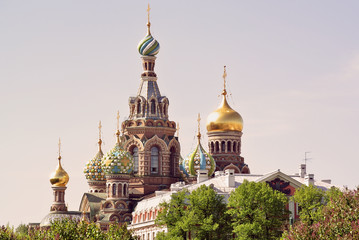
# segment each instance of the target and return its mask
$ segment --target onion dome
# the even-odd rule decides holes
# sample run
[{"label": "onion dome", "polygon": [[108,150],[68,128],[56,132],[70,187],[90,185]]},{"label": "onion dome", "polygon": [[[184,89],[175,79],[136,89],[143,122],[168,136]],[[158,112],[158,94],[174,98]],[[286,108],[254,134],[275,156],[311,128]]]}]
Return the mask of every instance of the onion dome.
[{"label": "onion dome", "polygon": [[143,56],[154,56],[158,54],[159,53],[160,45],[157,40],[155,40],[151,34],[147,34],[145,38],[140,41],[138,45],[138,49],[139,53]]},{"label": "onion dome", "polygon": [[69,176],[66,171],[62,168],[61,161],[61,156],[59,156],[58,159],[58,164],[57,168],[50,176],[50,182],[52,185],[53,186],[62,187],[66,187],[67,184],[69,180]]},{"label": "onion dome", "polygon": [[107,174],[129,174],[133,171],[134,167],[134,160],[132,155],[128,152],[124,150],[121,142],[120,141],[120,133],[118,130],[116,134],[117,136],[117,141],[113,149],[110,150],[103,158],[103,160],[102,167],[106,175]]},{"label": "onion dome", "polygon": [[234,131],[241,132],[243,128],[243,120],[240,114],[231,108],[228,103],[226,97],[227,94],[225,84],[225,79],[227,75],[226,73],[226,69],[224,67],[224,76],[223,74],[224,82],[224,89],[222,93],[223,97],[222,102],[218,109],[213,112],[208,116],[207,121],[207,131],[209,132],[230,131]]},{"label": "onion dome", "polygon": [[100,138],[98,142],[99,146],[99,150],[98,152],[94,157],[94,158],[89,161],[86,165],[84,169],[84,173],[87,180],[103,181],[105,180],[105,176],[104,172],[102,168],[102,159],[104,155],[101,148],[102,141]]},{"label": "onion dome", "polygon": [[[194,151],[188,155],[182,163],[182,167],[179,168],[188,176],[196,176],[197,174],[197,170],[208,170],[208,176],[210,176],[214,173],[216,164],[215,161],[211,155],[211,154],[207,153],[202,146],[200,141],[201,135],[198,126],[198,143]],[[198,121],[199,122],[200,121],[200,117],[199,116]]]},{"label": "onion dome", "polygon": [[141,40],[138,45],[138,49],[139,53],[143,56],[154,56],[158,54],[160,47],[160,45],[157,40],[154,39],[150,32],[150,28],[151,24],[149,20],[149,9],[150,11],[149,5],[147,10],[148,12],[148,21],[147,25],[148,29],[147,34],[144,39]]}]

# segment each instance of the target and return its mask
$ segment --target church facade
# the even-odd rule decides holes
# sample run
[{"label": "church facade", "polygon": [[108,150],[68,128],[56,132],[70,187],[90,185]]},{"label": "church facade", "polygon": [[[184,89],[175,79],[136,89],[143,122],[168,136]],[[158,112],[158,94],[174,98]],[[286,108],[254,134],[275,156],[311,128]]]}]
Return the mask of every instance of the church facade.
[{"label": "church facade", "polygon": [[[203,184],[213,186],[216,191],[227,199],[230,193],[246,179],[250,181],[265,181],[275,189],[285,193],[290,196],[303,184],[314,184],[327,190],[332,185],[328,182],[314,181],[314,176],[306,174],[305,166],[301,166],[301,172],[296,175],[287,175],[279,171],[262,175],[253,175],[241,155],[243,120],[241,115],[229,106],[227,99],[227,93],[225,83],[222,93],[222,102],[218,108],[207,117],[208,151],[202,146],[200,129],[198,125],[198,144],[192,153],[188,154],[185,159],[181,157],[181,148],[179,138],[175,136],[177,129],[176,122],[170,119],[168,112],[169,106],[169,99],[161,94],[155,71],[156,56],[160,49],[159,43],[151,34],[150,29],[151,25],[148,20],[147,27],[147,34],[138,46],[143,68],[139,89],[137,95],[129,97],[129,117],[120,124],[118,113],[116,137],[114,147],[104,154],[102,150],[101,122],[99,128],[98,153],[86,164],[84,172],[89,187],[88,192],[83,194],[78,211],[68,211],[65,202],[65,192],[69,177],[61,165],[61,156],[59,156],[59,163],[50,180],[54,193],[54,200],[49,214],[45,216],[40,225],[42,227],[48,227],[54,219],[70,218],[80,221],[92,221],[98,223],[104,230],[112,223],[127,223],[141,239],[154,239],[158,232],[167,230],[155,225],[155,219],[159,210],[158,206],[160,202],[169,200],[173,193],[185,188],[192,190]],[[291,202],[289,206],[293,219],[298,217],[296,204]],[[226,82],[226,68],[222,79]]]}]

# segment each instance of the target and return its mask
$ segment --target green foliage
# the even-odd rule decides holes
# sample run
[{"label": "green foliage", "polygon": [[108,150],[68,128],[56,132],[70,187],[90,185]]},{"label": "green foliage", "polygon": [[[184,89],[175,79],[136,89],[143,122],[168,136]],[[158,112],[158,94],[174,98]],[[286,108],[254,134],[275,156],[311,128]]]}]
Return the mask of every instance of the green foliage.
[{"label": "green foliage", "polygon": [[15,229],[16,233],[22,236],[27,236],[28,234],[28,226],[24,224],[20,224],[16,229],[16,231]]},{"label": "green foliage", "polygon": [[127,227],[125,224],[120,226],[117,224],[111,224],[108,231],[102,231],[96,223],[77,222],[69,219],[65,219],[60,221],[56,221],[52,223],[51,227],[44,229],[37,228],[29,230],[28,234],[21,233],[18,231],[24,231],[24,226],[18,227],[16,233],[10,228],[4,227],[4,226],[0,228],[0,240],[4,239],[8,240],[12,239],[21,240],[33,239],[50,240],[54,239],[59,240],[88,239],[95,240],[133,240],[135,239],[127,229]]},{"label": "green foliage", "polygon": [[190,193],[186,190],[181,191],[173,195],[169,203],[162,203],[160,205],[163,209],[159,214],[156,220],[156,224],[161,225],[167,225],[168,233],[162,233],[157,236],[157,239],[186,239],[187,234],[191,233],[192,239],[227,239],[227,234],[231,232],[229,224],[229,217],[226,213],[226,205],[223,201],[223,197],[219,195],[210,187],[203,185],[197,189]]},{"label": "green foliage", "polygon": [[322,216],[313,224],[303,221],[297,223],[287,232],[283,233],[283,239],[290,240],[308,240],[321,239],[325,240],[334,239],[359,239],[359,192],[358,190],[341,193],[335,190],[335,192],[329,192],[330,197],[328,204],[321,209]]},{"label": "green foliage", "polygon": [[[297,189],[293,197],[293,200],[298,203],[300,209],[299,213],[301,221],[305,222],[309,224],[313,224],[321,218],[321,211],[323,206],[325,202],[325,192],[322,190],[312,185],[308,186],[302,185],[301,188]],[[335,195],[337,191],[333,190],[332,189],[332,194]]]},{"label": "green foliage", "polygon": [[288,212],[286,209],[286,205],[288,201],[287,197],[282,193],[273,189],[265,183],[247,182],[249,181],[245,180],[230,196],[228,204],[228,214],[232,216],[232,221],[233,231],[236,235],[236,239],[279,239],[282,233],[281,228],[288,218]]}]

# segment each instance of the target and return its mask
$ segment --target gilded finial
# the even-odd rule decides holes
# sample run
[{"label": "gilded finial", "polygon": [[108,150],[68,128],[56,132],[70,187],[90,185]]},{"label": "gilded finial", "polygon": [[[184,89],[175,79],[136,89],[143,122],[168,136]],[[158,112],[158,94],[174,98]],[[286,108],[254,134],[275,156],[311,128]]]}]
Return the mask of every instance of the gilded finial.
[{"label": "gilded finial", "polygon": [[59,137],[58,146],[58,159],[60,162],[61,158],[61,140]]},{"label": "gilded finial", "polygon": [[223,75],[224,87],[222,94],[222,95],[226,95],[227,94],[226,89],[226,79],[227,75],[226,70],[226,66],[224,66],[224,71]]},{"label": "gilded finial", "polygon": [[198,133],[197,135],[199,142],[201,137],[200,128],[200,124],[201,118],[200,117],[200,113],[198,113],[198,120],[197,118],[198,124]]},{"label": "gilded finial", "polygon": [[120,140],[120,134],[119,127],[119,123],[120,117],[119,112],[118,110],[116,118],[117,120],[117,132],[116,130],[117,141],[119,144]]},{"label": "gilded finial", "polygon": [[101,133],[102,129],[102,125],[100,120],[99,122],[98,128],[99,130],[99,142],[98,140],[99,147],[99,151],[101,151],[102,137],[102,131]]},{"label": "gilded finial", "polygon": [[150,19],[150,13],[151,7],[150,9],[150,4],[148,4],[147,12],[148,14],[148,20],[147,24],[148,30],[148,35],[152,34],[150,32],[150,24],[151,26]]},{"label": "gilded finial", "polygon": [[179,138],[179,134],[180,126],[178,121],[176,129],[177,133],[177,137]]}]

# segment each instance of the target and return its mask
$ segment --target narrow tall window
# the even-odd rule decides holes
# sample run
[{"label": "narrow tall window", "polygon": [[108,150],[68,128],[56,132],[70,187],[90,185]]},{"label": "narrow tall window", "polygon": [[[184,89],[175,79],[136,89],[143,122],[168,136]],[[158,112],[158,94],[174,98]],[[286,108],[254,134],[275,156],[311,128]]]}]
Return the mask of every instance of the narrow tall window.
[{"label": "narrow tall window", "polygon": [[225,152],[225,143],[223,140],[221,143],[221,152]]},{"label": "narrow tall window", "polygon": [[136,146],[133,150],[134,166],[134,173],[138,173],[138,168],[139,164],[138,157],[138,149]]},{"label": "narrow tall window", "polygon": [[122,195],[122,184],[119,184],[118,187],[118,194],[120,198]]},{"label": "narrow tall window", "polygon": [[236,150],[236,142],[233,142],[233,152],[236,152],[237,148]]},{"label": "narrow tall window", "polygon": [[232,148],[231,147],[231,143],[229,140],[227,143],[227,152],[231,152]]},{"label": "narrow tall window", "polygon": [[141,112],[141,103],[140,99],[137,103],[137,114],[140,114]]},{"label": "narrow tall window", "polygon": [[174,176],[175,174],[175,169],[176,171],[175,164],[176,160],[175,159],[175,149],[173,146],[170,150],[171,154],[170,155],[170,176]]},{"label": "narrow tall window", "polygon": [[156,174],[158,173],[159,157],[159,152],[157,147],[152,147],[151,150],[151,172],[152,174]]},{"label": "narrow tall window", "polygon": [[112,195],[113,197],[116,196],[116,184],[113,184],[112,187]]},{"label": "narrow tall window", "polygon": [[156,103],[154,99],[152,99],[151,102],[151,114],[155,114],[156,112]]},{"label": "narrow tall window", "polygon": [[123,187],[123,196],[126,197],[127,195],[127,184],[124,184]]},{"label": "narrow tall window", "polygon": [[214,151],[214,143],[212,141],[210,145],[211,147],[211,153],[215,152]]},{"label": "narrow tall window", "polygon": [[217,154],[219,151],[219,142],[217,142],[215,143],[216,149],[215,150]]}]

